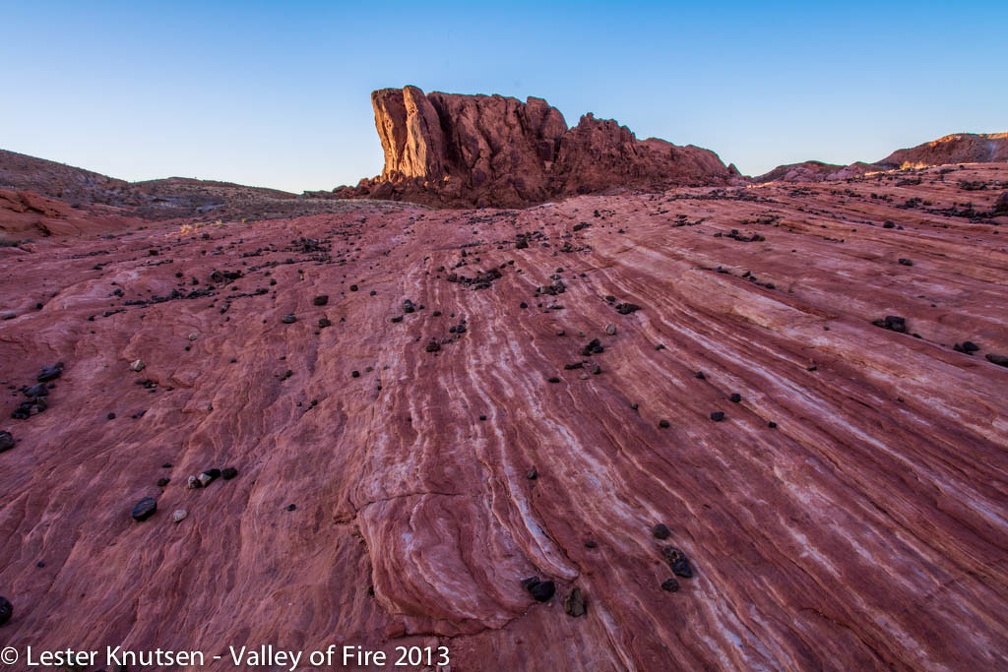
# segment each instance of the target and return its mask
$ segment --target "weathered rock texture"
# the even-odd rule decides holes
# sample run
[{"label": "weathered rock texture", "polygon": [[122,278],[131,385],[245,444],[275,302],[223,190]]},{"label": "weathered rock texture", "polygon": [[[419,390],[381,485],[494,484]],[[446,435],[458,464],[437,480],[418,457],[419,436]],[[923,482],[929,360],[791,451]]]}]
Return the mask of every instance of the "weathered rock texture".
[{"label": "weathered rock texture", "polygon": [[379,178],[364,181],[355,189],[340,189],[340,195],[399,199],[446,205],[465,204],[519,206],[563,196],[622,188],[654,188],[672,185],[724,184],[738,172],[727,168],[713,152],[692,146],[680,147],[659,139],[637,140],[631,131],[613,121],[595,119],[590,113],[582,117],[577,126],[569,130],[562,114],[544,100],[531,97],[525,102],[497,95],[460,95],[435,92],[428,95],[414,86],[399,89],[382,89],[372,94],[376,125],[385,155],[385,166]]},{"label": "weathered rock texture", "polygon": [[[984,358],[1008,352],[1006,217],[990,217],[1008,166],[970,164],[962,170],[883,174],[837,184],[679,189],[647,195],[584,196],[525,210],[431,211],[415,206],[363,202],[358,212],[252,224],[235,221],[194,229],[158,224],[112,238],[51,239],[0,251],[0,308],[14,314],[0,323],[0,380],[13,388],[0,425],[18,439],[0,458],[0,590],[15,606],[2,643],[38,651],[74,648],[193,649],[227,657],[227,646],[281,646],[305,651],[349,644],[395,653],[395,646],[447,646],[453,672],[484,670],[1008,670],[1008,426],[1004,409],[1008,370]],[[20,421],[8,417],[42,367],[63,361],[45,412]],[[672,584],[666,545],[684,551],[695,575]],[[233,465],[238,476],[189,490],[187,476]],[[539,604],[520,582],[532,575],[555,584],[555,597]],[[571,619],[562,604],[574,587],[582,592],[587,614]],[[158,512],[140,524],[130,517],[131,506],[150,495]],[[906,334],[873,326],[886,315],[905,317]],[[966,339],[980,346],[973,356],[953,349]],[[641,308],[624,316],[614,306],[630,302]],[[670,528],[665,540],[653,536],[657,522]]]}]

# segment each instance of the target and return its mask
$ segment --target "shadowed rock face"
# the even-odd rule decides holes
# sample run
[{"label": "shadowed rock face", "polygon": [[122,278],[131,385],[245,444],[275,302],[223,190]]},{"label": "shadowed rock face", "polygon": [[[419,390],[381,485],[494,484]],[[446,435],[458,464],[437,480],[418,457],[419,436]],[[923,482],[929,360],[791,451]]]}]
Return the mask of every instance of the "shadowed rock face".
[{"label": "shadowed rock face", "polygon": [[440,204],[464,204],[521,206],[571,194],[597,192],[624,187],[653,187],[657,185],[725,184],[733,174],[713,152],[694,147],[678,147],[661,140],[638,141],[626,127],[585,114],[575,128],[569,130],[561,113],[541,99],[529,97],[525,103],[497,95],[459,95],[436,92],[426,95],[416,87],[408,86],[402,89],[382,89],[372,94],[376,125],[385,156],[385,166],[380,177],[363,183],[355,190],[343,190],[343,195],[363,195]]},{"label": "shadowed rock face", "polygon": [[[309,652],[335,642],[394,652],[395,646],[448,646],[453,670],[1005,670],[1008,610],[1008,428],[1003,417],[1008,371],[986,357],[1008,354],[1006,218],[992,216],[1008,173],[1004,165],[972,164],[960,169],[881,174],[843,184],[676,189],[649,194],[591,195],[527,209],[433,211],[414,205],[360,202],[356,211],[252,224],[233,222],[184,229],[159,223],[111,238],[49,239],[0,252],[0,377],[7,389],[0,430],[12,432],[0,457],[0,593],[13,603],[13,615],[0,631],[5,647],[201,649],[226,656],[228,645],[275,645]],[[57,362],[28,419],[9,417]],[[148,496],[158,505],[139,523],[130,511]],[[217,468],[222,476],[190,490],[187,480]]]}]

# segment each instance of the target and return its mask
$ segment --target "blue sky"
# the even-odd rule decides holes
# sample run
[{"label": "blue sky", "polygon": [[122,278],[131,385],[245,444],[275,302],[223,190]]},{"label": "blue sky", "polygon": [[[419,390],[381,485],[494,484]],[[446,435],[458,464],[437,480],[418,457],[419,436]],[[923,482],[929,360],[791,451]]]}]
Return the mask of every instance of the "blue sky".
[{"label": "blue sky", "polygon": [[520,2],[488,7],[478,3],[198,2],[61,2],[0,0],[0,147],[132,180],[177,176],[217,179],[290,190],[327,189],[380,173],[383,160],[369,99],[372,89],[413,84],[427,90],[543,97],[561,110],[570,126],[585,112],[620,121],[638,135],[708,147],[749,175],[783,164],[812,158],[838,163],[879,159],[894,150],[958,131],[1008,132],[1008,6],[1007,2],[673,3]]}]

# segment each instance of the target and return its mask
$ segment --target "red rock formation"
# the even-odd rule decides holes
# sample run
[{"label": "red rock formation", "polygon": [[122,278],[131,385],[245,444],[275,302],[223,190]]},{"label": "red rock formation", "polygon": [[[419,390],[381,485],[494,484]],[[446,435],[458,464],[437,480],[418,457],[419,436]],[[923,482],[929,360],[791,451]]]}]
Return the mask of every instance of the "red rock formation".
[{"label": "red rock formation", "polygon": [[947,164],[987,162],[1008,162],[1008,133],[982,134],[961,133],[948,135],[912,148],[897,150],[876,164],[887,167],[911,167],[915,168]]},{"label": "red rock formation", "polygon": [[[681,189],[642,195],[585,196],[519,211],[432,211],[408,205],[357,202],[353,212],[257,224],[230,222],[189,230],[157,223],[128,234],[0,249],[0,365],[8,395],[0,424],[17,442],[0,455],[0,591],[15,607],[0,639],[17,649],[202,649],[211,669],[230,669],[228,647],[272,645],[306,652],[351,644],[396,654],[396,646],[447,646],[452,670],[995,670],[1008,668],[1008,429],[1003,408],[1008,372],[984,356],[1008,353],[1006,217],[988,220],[1008,166],[973,164],[947,175],[930,169],[909,185],[892,173],[833,184]],[[9,417],[42,366],[64,362],[43,412],[20,421]],[[696,574],[673,593],[660,588],[673,575],[663,546],[684,549]],[[533,574],[556,583],[556,597],[538,604],[520,583]],[[187,476],[235,466],[239,476],[188,490]],[[568,617],[562,603],[575,587],[588,601],[584,617]],[[152,495],[158,511],[141,523],[130,518],[132,506]],[[905,317],[908,334],[872,326],[886,315]],[[953,348],[968,339],[981,349],[971,356]],[[672,531],[663,541],[651,532],[659,521]],[[623,301],[642,308],[624,316],[614,306]],[[605,350],[582,354],[592,338]]]},{"label": "red rock formation", "polygon": [[363,181],[356,190],[343,189],[336,192],[345,197],[360,195],[444,204],[465,204],[519,206],[563,196],[629,187],[655,188],[670,185],[725,184],[734,174],[712,152],[691,146],[679,147],[661,140],[638,141],[626,127],[586,115],[574,129],[568,129],[562,114],[543,100],[529,97],[525,103],[497,95],[458,95],[435,92],[427,95],[414,86],[401,89],[382,89],[372,94],[376,125],[385,155],[385,166],[379,178]]}]

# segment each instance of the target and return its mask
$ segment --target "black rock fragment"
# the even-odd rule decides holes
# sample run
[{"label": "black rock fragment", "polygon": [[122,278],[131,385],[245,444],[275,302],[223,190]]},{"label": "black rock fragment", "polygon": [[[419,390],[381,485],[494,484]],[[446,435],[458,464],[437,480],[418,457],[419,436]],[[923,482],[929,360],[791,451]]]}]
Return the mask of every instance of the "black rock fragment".
[{"label": "black rock fragment", "polygon": [[616,311],[620,314],[625,315],[630,314],[637,311],[641,309],[641,307],[635,304],[627,302],[623,302],[616,305]]},{"label": "black rock fragment", "polygon": [[12,434],[8,431],[0,430],[0,453],[10,450],[16,444]]},{"label": "black rock fragment", "polygon": [[220,471],[220,475],[223,480],[230,480],[236,477],[238,473],[237,469],[233,467],[227,467]]},{"label": "black rock fragment", "polygon": [[680,587],[679,582],[674,578],[669,578],[662,582],[661,587],[664,590],[670,592],[677,592]]},{"label": "black rock fragment", "polygon": [[62,362],[59,362],[50,366],[46,366],[42,368],[37,376],[37,382],[47,382],[58,378],[62,373],[64,366]]},{"label": "black rock fragment", "polygon": [[990,362],[999,366],[1008,367],[1008,356],[992,353],[988,353],[985,358]]},{"label": "black rock fragment", "polygon": [[328,304],[329,299],[329,295],[318,295],[313,298],[313,306],[324,306]]},{"label": "black rock fragment", "polygon": [[662,552],[672,569],[673,573],[677,576],[685,578],[692,578],[694,574],[691,566],[685,554],[681,549],[671,546],[664,546]]},{"label": "black rock fragment", "polygon": [[131,515],[135,521],[143,521],[151,517],[156,512],[157,506],[156,500],[152,497],[145,497],[136,503],[132,509]]},{"label": "black rock fragment", "polygon": [[652,529],[652,533],[655,538],[664,540],[668,538],[671,534],[671,530],[663,523],[659,523],[654,525]]},{"label": "black rock fragment", "polygon": [[13,613],[13,605],[6,597],[0,596],[0,625],[3,625],[9,621]]},{"label": "black rock fragment", "polygon": [[879,327],[899,333],[907,333],[907,327],[905,318],[898,316],[887,315],[882,319],[872,321],[874,325]]},{"label": "black rock fragment", "polygon": [[552,598],[555,593],[555,586],[554,582],[549,580],[545,581],[541,581],[538,576],[533,576],[522,580],[522,584],[535,600],[541,602],[545,602]]},{"label": "black rock fragment", "polygon": [[720,411],[715,411],[710,414],[711,420],[717,422],[723,421],[726,417],[724,412]]}]

